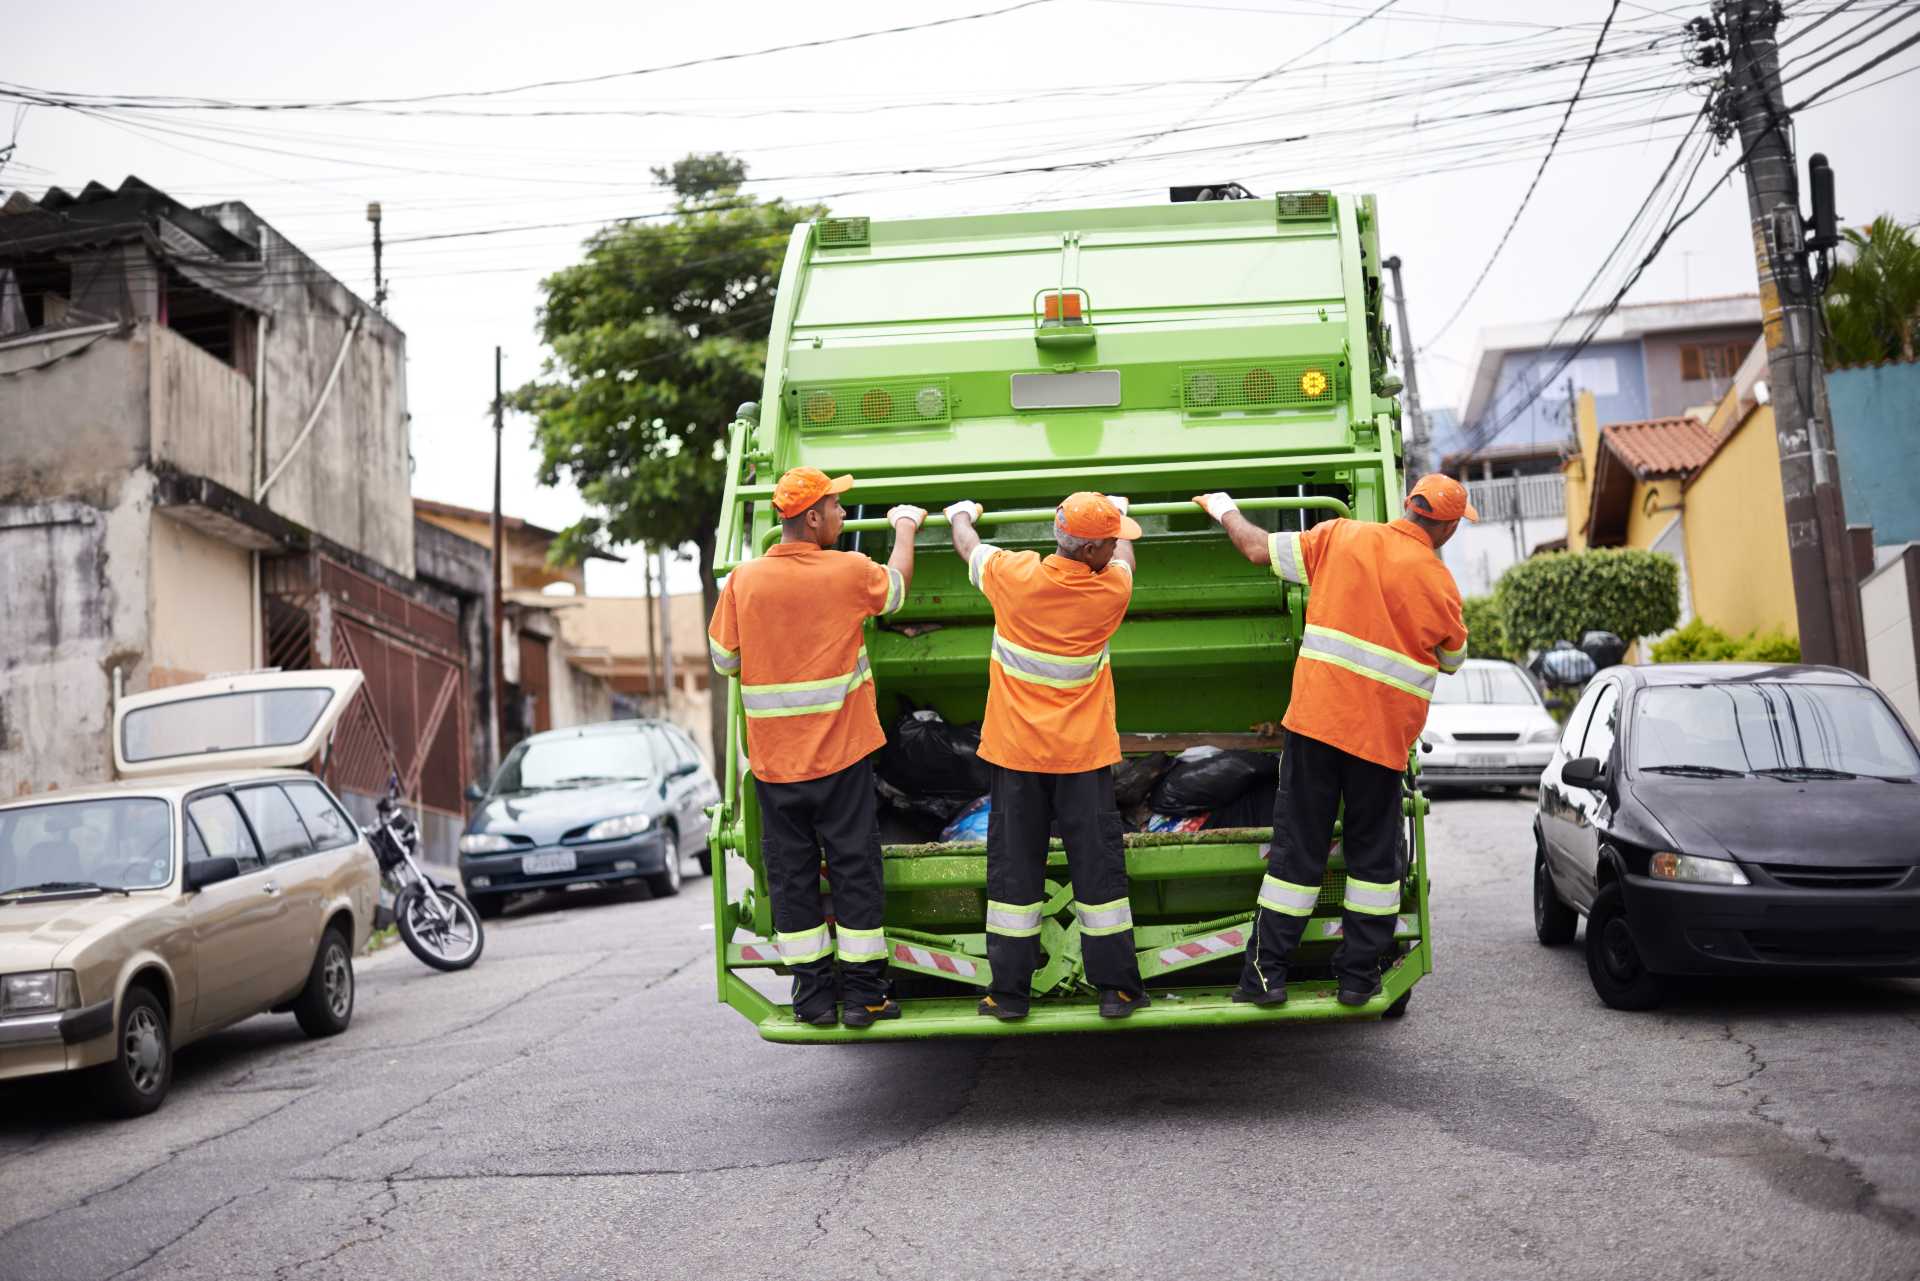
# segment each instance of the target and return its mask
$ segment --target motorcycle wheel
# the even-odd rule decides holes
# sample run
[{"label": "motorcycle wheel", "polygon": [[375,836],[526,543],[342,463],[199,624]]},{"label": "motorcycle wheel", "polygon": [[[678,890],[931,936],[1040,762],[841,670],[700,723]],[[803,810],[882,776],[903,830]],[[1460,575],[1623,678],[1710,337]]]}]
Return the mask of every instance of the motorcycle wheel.
[{"label": "motorcycle wheel", "polygon": [[453,890],[435,889],[443,911],[438,909],[421,885],[411,885],[403,891],[394,906],[394,915],[403,942],[418,959],[432,968],[448,972],[466,969],[479,959],[484,947],[484,934],[478,913],[463,895]]}]

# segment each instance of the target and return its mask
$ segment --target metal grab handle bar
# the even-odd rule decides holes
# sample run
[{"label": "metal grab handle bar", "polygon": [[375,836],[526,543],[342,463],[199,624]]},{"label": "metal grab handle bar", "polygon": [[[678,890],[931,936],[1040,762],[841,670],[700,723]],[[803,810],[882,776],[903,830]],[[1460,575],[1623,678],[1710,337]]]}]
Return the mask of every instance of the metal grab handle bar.
[{"label": "metal grab handle bar", "polygon": [[[1335,512],[1342,517],[1351,518],[1351,509],[1347,503],[1335,497],[1322,495],[1293,497],[1258,497],[1235,500],[1240,510],[1326,510]],[[1031,508],[984,512],[975,523],[979,526],[1050,521],[1054,518],[1054,509]],[[1189,502],[1144,503],[1130,507],[1129,514],[1135,516],[1190,514],[1201,511],[1195,503]],[[892,528],[891,522],[881,517],[853,519],[844,522],[843,529],[849,531],[878,531]],[[758,546],[763,552],[778,539],[781,531],[777,525],[761,535]],[[946,526],[949,522],[943,513],[930,512],[925,522],[926,527]]]}]

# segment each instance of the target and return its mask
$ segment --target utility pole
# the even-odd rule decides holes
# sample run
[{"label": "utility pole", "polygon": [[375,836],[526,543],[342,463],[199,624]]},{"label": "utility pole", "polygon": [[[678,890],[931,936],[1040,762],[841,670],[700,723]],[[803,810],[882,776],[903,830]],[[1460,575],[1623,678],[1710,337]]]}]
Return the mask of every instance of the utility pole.
[{"label": "utility pole", "polygon": [[1405,294],[1401,273],[1401,259],[1396,255],[1384,260],[1382,264],[1392,275],[1395,306],[1402,347],[1405,376],[1407,427],[1404,470],[1409,483],[1431,471],[1431,461],[1428,457],[1427,423],[1422,411],[1410,325],[1407,318]]},{"label": "utility pole", "polygon": [[1867,671],[1864,638],[1817,337],[1819,297],[1809,273],[1788,113],[1781,87],[1776,29],[1782,12],[1777,0],[1717,0],[1715,12],[1724,27],[1730,63],[1728,86],[1719,108],[1737,125],[1744,161],[1781,472],[1801,649],[1804,661]]},{"label": "utility pole", "polygon": [[382,262],[383,247],[382,240],[382,208],[380,202],[369,202],[365,216],[372,225],[375,293],[372,301],[375,309],[383,312],[387,294],[383,273]]},{"label": "utility pole", "polygon": [[496,767],[504,755],[502,734],[504,727],[503,589],[502,445],[504,409],[502,375],[502,349],[496,345],[495,358],[495,395],[493,403],[493,423],[495,438],[493,498],[491,520],[492,573],[491,632],[492,693],[491,708],[494,759]]},{"label": "utility pole", "polygon": [[671,720],[674,673],[671,615],[671,594],[668,576],[668,548],[663,544],[658,550],[658,564],[661,668],[662,674],[662,718]]},{"label": "utility pole", "polygon": [[654,561],[652,553],[643,546],[641,552],[645,583],[648,649],[648,691],[653,704],[653,712],[656,716],[662,714],[661,682],[659,673],[654,573]]}]

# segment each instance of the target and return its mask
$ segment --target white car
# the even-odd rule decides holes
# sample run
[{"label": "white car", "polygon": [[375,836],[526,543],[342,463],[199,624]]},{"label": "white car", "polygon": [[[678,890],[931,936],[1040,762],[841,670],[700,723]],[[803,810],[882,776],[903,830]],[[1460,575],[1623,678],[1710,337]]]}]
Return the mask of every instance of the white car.
[{"label": "white car", "polygon": [[352,955],[367,942],[378,900],[380,868],[367,839],[319,779],[296,767],[314,758],[364,679],[359,671],[328,670],[241,675],[174,686],[120,700],[114,718],[115,783],[51,792],[0,804],[0,1078],[85,1070],[105,1110],[123,1116],[150,1112],[166,1098],[175,1049],[256,1013],[290,1011],[310,1036],[344,1032],[355,1005]]},{"label": "white car", "polygon": [[1470,658],[1455,675],[1440,674],[1420,743],[1420,782],[1425,787],[1449,786],[1522,788],[1535,786],[1554,753],[1560,730],[1547,711],[1536,685],[1523,669],[1511,662]]}]

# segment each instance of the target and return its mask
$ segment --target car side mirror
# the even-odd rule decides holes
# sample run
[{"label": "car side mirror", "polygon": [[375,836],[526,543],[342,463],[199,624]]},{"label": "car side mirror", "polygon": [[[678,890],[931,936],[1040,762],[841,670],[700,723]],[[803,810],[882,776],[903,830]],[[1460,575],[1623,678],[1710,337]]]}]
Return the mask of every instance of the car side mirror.
[{"label": "car side mirror", "polygon": [[240,873],[238,861],[234,857],[224,856],[206,858],[189,862],[186,867],[185,878],[186,886],[189,891],[197,891],[218,883],[236,878]]},{"label": "car side mirror", "polygon": [[467,801],[476,804],[485,801],[486,792],[479,782],[470,782],[465,789],[463,794]]},{"label": "car side mirror", "polygon": [[1592,791],[1600,791],[1603,785],[1604,766],[1598,758],[1582,757],[1568,760],[1561,768],[1561,781],[1566,785]]},{"label": "car side mirror", "polygon": [[676,764],[668,776],[672,778],[681,778],[695,773],[700,768],[696,762],[681,762]]}]

